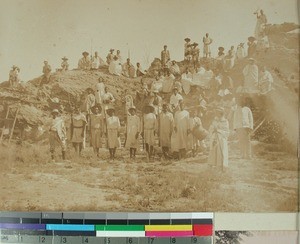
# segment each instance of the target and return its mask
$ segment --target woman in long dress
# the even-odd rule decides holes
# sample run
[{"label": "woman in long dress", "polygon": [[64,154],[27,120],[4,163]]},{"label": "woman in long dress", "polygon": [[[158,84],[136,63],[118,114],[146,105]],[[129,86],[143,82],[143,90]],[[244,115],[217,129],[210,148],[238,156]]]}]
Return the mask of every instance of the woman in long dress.
[{"label": "woman in long dress", "polygon": [[101,113],[101,106],[99,106],[95,105],[91,110],[92,110],[93,114],[90,115],[91,136],[91,145],[93,148],[95,154],[99,157],[99,149],[102,148],[102,137],[104,129],[104,118],[102,114]]},{"label": "woman in long dress", "polygon": [[114,160],[115,158],[116,149],[120,147],[120,137],[119,139],[120,123],[119,119],[116,115],[115,117],[115,109],[113,108],[109,108],[105,111],[107,111],[108,118],[106,119],[107,127],[107,132],[108,146],[110,154],[110,159]]},{"label": "woman in long dress", "polygon": [[224,114],[224,109],[222,108],[217,108],[216,111],[216,116],[211,125],[209,129],[210,137],[210,150],[208,160],[208,162],[214,166],[218,166],[223,168],[222,169],[229,167],[228,166],[228,144],[227,139],[229,135],[229,125],[227,119],[225,119]]}]

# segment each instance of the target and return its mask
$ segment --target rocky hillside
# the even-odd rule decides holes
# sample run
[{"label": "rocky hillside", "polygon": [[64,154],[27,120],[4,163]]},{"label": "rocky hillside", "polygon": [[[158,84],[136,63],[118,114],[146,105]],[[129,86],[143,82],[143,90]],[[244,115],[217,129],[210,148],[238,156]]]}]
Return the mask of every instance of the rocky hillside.
[{"label": "rocky hillside", "polygon": [[[121,97],[126,87],[135,99],[137,89],[138,91],[141,87],[141,78],[132,79],[110,75],[105,67],[98,71],[88,71],[72,70],[64,72],[56,72],[52,74],[49,84],[40,87],[39,84],[41,77],[28,81],[17,88],[9,88],[7,82],[0,83],[0,111],[1,117],[5,117],[6,107],[10,105],[12,116],[19,107],[18,122],[27,124],[33,127],[47,123],[51,108],[51,98],[57,97],[63,106],[65,112],[70,112],[71,106],[82,100],[82,95],[88,87],[95,88],[99,77],[103,77],[106,85],[116,98],[116,106],[118,115],[123,116],[123,109]],[[279,120],[281,125],[286,128],[287,137],[293,144],[297,142],[298,128],[298,117],[297,113],[298,109],[299,75],[299,32],[294,30],[299,30],[299,26],[292,24],[285,23],[281,25],[271,25],[267,27],[270,43],[270,50],[266,53],[258,53],[255,58],[259,66],[265,65],[271,72],[274,78],[274,91],[270,96],[269,100],[271,113],[274,119]],[[236,85],[243,79],[241,71],[245,65],[246,59],[236,64],[230,73]],[[194,104],[198,97],[197,91],[195,91],[185,97],[187,104]],[[159,65],[157,58],[150,68],[149,74],[153,74],[153,69]]]}]

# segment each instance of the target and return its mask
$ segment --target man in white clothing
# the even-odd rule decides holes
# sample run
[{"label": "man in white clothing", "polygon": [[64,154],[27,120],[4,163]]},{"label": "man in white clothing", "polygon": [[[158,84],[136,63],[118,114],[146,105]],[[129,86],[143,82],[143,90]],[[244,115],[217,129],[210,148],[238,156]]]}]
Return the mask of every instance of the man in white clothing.
[{"label": "man in white clothing", "polygon": [[264,94],[269,93],[267,92],[271,91],[273,82],[273,78],[271,74],[266,68],[266,66],[265,65],[262,69],[260,78],[259,83],[259,88],[261,93]]},{"label": "man in white clothing", "polygon": [[242,158],[246,158],[250,159],[252,157],[251,146],[250,135],[253,129],[253,117],[251,109],[247,106],[247,102],[245,98],[239,98],[237,102],[237,107],[234,113],[233,125],[234,129],[237,133],[241,150]]}]

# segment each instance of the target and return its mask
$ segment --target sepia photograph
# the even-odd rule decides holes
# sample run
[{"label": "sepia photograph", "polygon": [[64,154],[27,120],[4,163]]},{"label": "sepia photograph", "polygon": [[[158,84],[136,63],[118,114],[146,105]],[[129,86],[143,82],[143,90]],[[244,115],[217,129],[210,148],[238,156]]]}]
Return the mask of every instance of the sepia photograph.
[{"label": "sepia photograph", "polygon": [[250,1],[228,0],[223,1],[211,0],[88,0],[0,0],[0,211],[101,211],[230,212],[298,212],[298,157],[297,153],[299,134],[299,25],[297,0],[254,0]]}]

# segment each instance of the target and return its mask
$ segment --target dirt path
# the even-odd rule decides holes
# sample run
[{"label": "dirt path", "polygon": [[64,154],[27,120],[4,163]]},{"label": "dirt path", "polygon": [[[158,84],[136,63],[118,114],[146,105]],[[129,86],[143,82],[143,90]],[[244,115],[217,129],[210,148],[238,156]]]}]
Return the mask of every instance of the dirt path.
[{"label": "dirt path", "polygon": [[[252,160],[243,160],[238,158],[238,152],[235,145],[230,144],[230,167],[224,172],[217,168],[211,167],[206,161],[206,157],[202,155],[182,161],[163,161],[145,162],[144,156],[140,155],[135,162],[128,160],[127,151],[118,151],[119,158],[116,162],[100,161],[91,157],[92,153],[87,149],[84,161],[73,160],[69,162],[54,163],[46,162],[37,162],[32,158],[32,164],[23,159],[9,164],[8,161],[3,161],[0,174],[0,210],[9,210],[30,211],[37,210],[78,211],[209,211],[264,212],[291,211],[297,211],[297,188],[298,184],[297,159],[282,152],[267,152],[260,147]],[[0,156],[5,156],[2,150]],[[43,160],[36,157],[36,161]],[[105,155],[108,153],[104,150]]]}]

